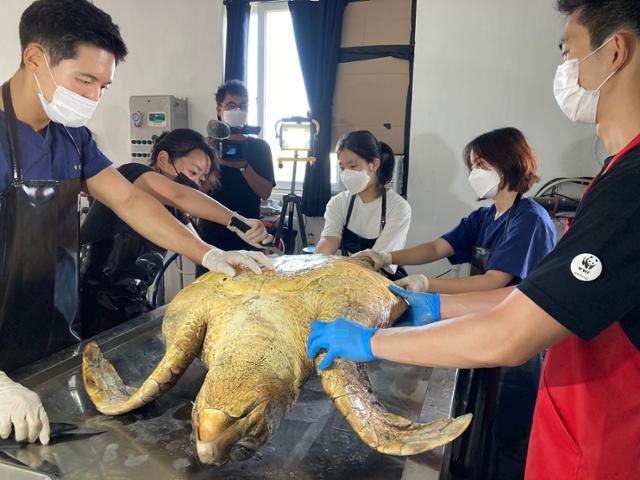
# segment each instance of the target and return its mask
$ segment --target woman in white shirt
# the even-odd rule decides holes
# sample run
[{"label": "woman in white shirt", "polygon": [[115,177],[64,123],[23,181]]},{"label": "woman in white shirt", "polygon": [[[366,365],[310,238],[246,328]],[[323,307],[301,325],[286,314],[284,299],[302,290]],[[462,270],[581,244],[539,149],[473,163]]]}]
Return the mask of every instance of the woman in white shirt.
[{"label": "woman in white shirt", "polygon": [[[328,255],[339,253],[345,256],[354,254],[365,249],[385,250],[403,248],[410,225],[411,211],[409,203],[394,191],[386,188],[392,179],[395,165],[394,153],[389,145],[378,141],[370,131],[355,131],[344,135],[338,142],[336,150],[341,171],[340,178],[346,190],[333,197],[327,205],[325,213],[325,227],[314,253]],[[404,269],[395,265],[390,265],[381,272],[393,280],[406,276]]]}]

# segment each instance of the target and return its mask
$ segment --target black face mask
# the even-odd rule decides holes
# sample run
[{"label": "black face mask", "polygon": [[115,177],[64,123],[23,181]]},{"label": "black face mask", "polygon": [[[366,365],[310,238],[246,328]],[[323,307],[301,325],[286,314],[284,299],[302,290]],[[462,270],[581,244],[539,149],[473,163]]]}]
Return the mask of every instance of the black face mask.
[{"label": "black face mask", "polygon": [[178,173],[174,180],[178,183],[182,185],[196,189],[199,189],[199,185],[195,182],[182,173]]},{"label": "black face mask", "polygon": [[184,174],[181,172],[177,172],[177,170],[173,164],[172,165],[177,174],[174,180],[178,183],[182,185],[196,189],[199,189],[199,185]]}]

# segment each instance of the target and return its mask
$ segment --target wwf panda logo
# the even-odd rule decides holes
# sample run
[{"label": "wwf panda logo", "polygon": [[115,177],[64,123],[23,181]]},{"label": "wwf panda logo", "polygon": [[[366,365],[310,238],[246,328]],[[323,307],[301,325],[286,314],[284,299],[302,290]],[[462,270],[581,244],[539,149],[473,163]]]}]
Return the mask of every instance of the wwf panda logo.
[{"label": "wwf panda logo", "polygon": [[582,260],[582,264],[584,268],[588,270],[592,270],[595,268],[599,261],[596,256],[590,255],[589,255]]},{"label": "wwf panda logo", "polygon": [[589,282],[597,279],[602,274],[602,264],[599,258],[592,254],[585,253],[579,255],[574,258],[571,264],[571,272],[575,278],[581,281]]}]

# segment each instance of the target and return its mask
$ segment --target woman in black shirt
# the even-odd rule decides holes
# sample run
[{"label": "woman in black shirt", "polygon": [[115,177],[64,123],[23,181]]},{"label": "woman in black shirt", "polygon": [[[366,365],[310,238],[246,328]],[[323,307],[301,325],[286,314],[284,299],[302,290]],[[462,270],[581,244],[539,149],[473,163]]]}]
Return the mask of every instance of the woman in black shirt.
[{"label": "woman in black shirt", "polygon": [[[81,273],[80,286],[82,337],[87,338],[150,310],[146,292],[161,268],[166,251],[142,237],[116,216],[108,207],[97,201],[92,205],[82,226],[80,234],[81,252]],[[189,129],[177,129],[160,136],[153,147],[150,166],[134,162],[123,165],[117,169],[124,177],[162,202],[193,234],[197,235],[187,214],[223,225],[249,243],[257,246],[270,237],[259,220],[247,219],[223,206],[198,190],[205,181],[217,181],[220,170],[216,153],[199,133]],[[230,224],[233,217],[249,225],[251,229],[244,233]],[[258,252],[246,252],[241,255],[253,256]]]}]

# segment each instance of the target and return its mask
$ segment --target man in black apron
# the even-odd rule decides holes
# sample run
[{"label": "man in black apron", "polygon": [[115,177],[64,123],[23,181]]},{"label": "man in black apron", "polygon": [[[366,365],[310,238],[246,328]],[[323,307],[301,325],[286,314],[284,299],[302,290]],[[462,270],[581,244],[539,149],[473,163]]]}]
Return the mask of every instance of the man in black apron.
[{"label": "man in black apron", "polygon": [[[103,92],[111,83],[116,64],[127,55],[126,47],[111,17],[90,3],[70,0],[38,0],[26,9],[20,21],[22,64],[12,78],[3,85],[0,107],[0,437],[5,438],[14,430],[18,440],[48,442],[48,421],[37,395],[14,383],[2,371],[12,371],[78,341],[77,291],[78,283],[78,195],[81,188],[113,210],[143,236],[167,249],[180,253],[212,270],[221,271],[233,266],[244,265],[259,273],[258,264],[242,254],[214,249],[195,237],[158,202],[125,180],[98,149],[85,125],[93,113]],[[257,259],[269,268],[269,260]]]}]

